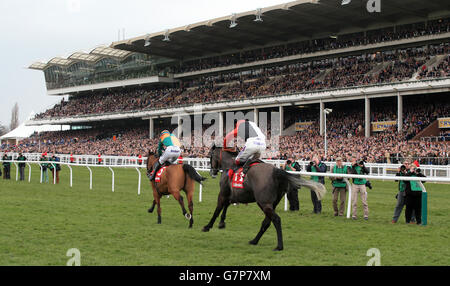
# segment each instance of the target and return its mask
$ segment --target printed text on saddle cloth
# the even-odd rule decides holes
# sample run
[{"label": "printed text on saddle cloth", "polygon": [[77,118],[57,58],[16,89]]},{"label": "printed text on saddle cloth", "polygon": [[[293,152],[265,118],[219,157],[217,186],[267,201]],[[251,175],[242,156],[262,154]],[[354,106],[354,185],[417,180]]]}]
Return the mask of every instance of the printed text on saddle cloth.
[{"label": "printed text on saddle cloth", "polygon": [[[240,188],[240,189],[244,188],[243,183],[245,178],[245,174],[243,172],[243,167],[241,167],[235,172],[234,173],[232,169],[228,170],[228,176],[231,180],[232,186],[234,188]],[[260,162],[256,162],[251,164],[250,163],[250,167],[257,165]]]},{"label": "printed text on saddle cloth", "polygon": [[161,181],[161,177],[163,173],[167,167],[166,165],[165,167],[163,167],[159,170],[158,171],[155,178],[155,183],[159,183]]},{"label": "printed text on saddle cloth", "polygon": [[243,168],[239,168],[236,172],[232,172],[234,171],[230,169],[228,174],[232,181],[232,187],[234,188],[238,188],[242,189],[243,187],[243,183],[245,176],[242,171],[243,171]]}]

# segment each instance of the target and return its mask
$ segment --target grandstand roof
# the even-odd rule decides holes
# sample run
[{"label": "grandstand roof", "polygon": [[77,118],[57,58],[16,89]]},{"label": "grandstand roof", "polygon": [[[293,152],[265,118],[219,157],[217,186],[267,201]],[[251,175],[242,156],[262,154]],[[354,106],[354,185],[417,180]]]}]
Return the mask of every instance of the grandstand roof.
[{"label": "grandstand roof", "polygon": [[292,40],[307,39],[335,35],[343,31],[354,30],[367,30],[371,28],[421,21],[450,15],[450,2],[446,0],[397,0],[381,1],[381,13],[369,13],[366,9],[366,1],[352,1],[347,5],[341,5],[341,0],[298,0],[279,5],[231,15],[129,39],[112,43],[111,47],[128,51],[138,52],[175,59],[182,59],[199,57],[266,45],[276,43],[286,43]]},{"label": "grandstand roof", "polygon": [[52,59],[46,63],[40,62],[36,62],[29,66],[30,69],[43,70],[53,65],[68,66],[76,62],[81,61],[94,63],[103,58],[108,57],[117,58],[121,60],[129,56],[133,52],[116,49],[109,47],[104,46],[100,46],[95,48],[89,53],[81,52],[76,52],[67,58],[60,57],[56,57]]},{"label": "grandstand roof", "polygon": [[76,52],[67,58],[56,57],[47,62],[36,62],[29,66],[30,69],[44,70],[53,65],[68,66],[76,62],[95,62],[105,57],[111,57],[123,59],[135,52],[171,59],[184,59],[195,58],[277,44],[281,44],[297,40],[304,40],[334,36],[339,34],[407,23],[424,21],[437,18],[450,16],[450,2],[446,0],[397,0],[381,1],[381,13],[369,13],[365,8],[367,0],[354,0],[343,6],[341,0],[298,0],[283,4],[230,15],[180,27],[166,30],[112,43],[109,47],[103,46],[95,48],[90,53]]},{"label": "grandstand roof", "polygon": [[90,62],[94,62],[98,61],[101,57],[101,56],[93,54],[81,52],[75,52],[77,53],[73,53],[70,57],[69,55],[68,59],[84,61]]}]

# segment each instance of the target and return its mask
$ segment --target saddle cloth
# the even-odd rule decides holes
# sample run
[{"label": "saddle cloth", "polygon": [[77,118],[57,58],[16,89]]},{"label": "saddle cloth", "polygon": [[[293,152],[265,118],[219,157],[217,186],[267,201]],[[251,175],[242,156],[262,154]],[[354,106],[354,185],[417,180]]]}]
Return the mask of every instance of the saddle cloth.
[{"label": "saddle cloth", "polygon": [[[233,188],[237,188],[242,189],[244,188],[243,183],[245,178],[245,174],[243,172],[243,167],[240,167],[235,173],[233,169],[229,169],[228,172],[228,177],[231,181],[231,184]],[[250,166],[251,167],[260,163],[261,162],[254,162],[256,163],[251,163]]]},{"label": "saddle cloth", "polygon": [[235,173],[231,168],[228,172],[229,179],[230,177],[231,179],[232,187],[234,188],[238,188],[242,189],[243,187],[243,183],[245,176],[242,171],[243,171],[243,168],[241,166]]},{"label": "saddle cloth", "polygon": [[159,183],[161,181],[161,177],[163,173],[167,167],[168,166],[163,166],[165,167],[160,168],[157,173],[155,179],[155,183]]}]

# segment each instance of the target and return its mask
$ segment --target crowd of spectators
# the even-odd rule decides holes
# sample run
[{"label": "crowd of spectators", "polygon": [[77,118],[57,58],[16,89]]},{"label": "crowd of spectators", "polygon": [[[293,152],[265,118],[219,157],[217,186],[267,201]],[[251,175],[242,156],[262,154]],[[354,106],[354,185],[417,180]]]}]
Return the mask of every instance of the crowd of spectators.
[{"label": "crowd of spectators", "polygon": [[[67,101],[63,101],[43,113],[37,115],[36,119],[124,112],[136,111],[214,101],[235,100],[265,96],[287,94],[291,93],[358,86],[371,84],[388,83],[409,80],[417,73],[419,78],[423,72],[427,70],[424,64],[434,55],[447,55],[450,50],[450,43],[445,44],[397,50],[363,54],[358,56],[350,56],[289,64],[237,73],[233,72],[216,76],[206,76],[183,83],[178,86],[169,88],[140,89],[117,92],[96,93],[72,97]],[[440,72],[427,72],[425,76],[430,77],[434,75],[447,76],[449,58],[448,56],[435,68]]]},{"label": "crowd of spectators", "polygon": [[177,73],[192,72],[201,70],[227,66],[284,57],[321,51],[331,50],[392,41],[417,37],[421,36],[439,34],[450,31],[450,23],[449,19],[440,19],[432,21],[398,26],[374,30],[370,30],[365,33],[361,32],[335,36],[326,38],[300,42],[266,48],[257,49],[238,53],[235,53],[186,62],[181,66],[175,66],[171,68],[171,73]]},{"label": "crowd of spectators", "polygon": [[[436,99],[425,97],[418,97],[410,99],[404,110],[403,132],[398,133],[396,126],[381,132],[373,132],[372,137],[364,138],[364,118],[362,110],[353,106],[342,105],[331,113],[327,119],[327,156],[322,159],[328,161],[334,161],[338,157],[348,159],[355,154],[366,158],[368,162],[375,162],[382,163],[389,162],[396,163],[402,158],[409,157],[418,158],[421,163],[449,164],[450,146],[448,141],[434,141],[412,140],[417,134],[437,118],[449,116],[450,103],[442,97]],[[2,145],[0,149],[26,153],[31,152],[47,152],[65,154],[77,154],[129,156],[145,155],[149,149],[155,149],[158,139],[149,139],[147,126],[122,128],[116,127],[106,127],[78,130],[40,133],[24,140],[17,146]],[[325,155],[324,137],[320,135],[316,110],[313,109],[301,115],[304,120],[314,122],[304,130],[291,136],[281,136],[277,146],[270,146],[265,154],[265,158],[293,158],[297,160],[310,160],[315,154]],[[202,137],[192,133],[189,141],[191,146],[185,145],[183,156],[188,157],[207,157],[212,142],[201,141]],[[389,120],[396,120],[394,108],[382,105],[375,105],[372,120],[376,121]],[[288,115],[287,119],[295,121],[297,117]],[[442,131],[441,137],[449,133]]]},{"label": "crowd of spectators", "polygon": [[12,146],[2,145],[3,150],[17,151],[20,150],[24,153],[46,152],[51,153],[80,155],[85,154],[96,155],[135,156],[146,154],[150,145],[151,147],[156,141],[148,139],[148,129],[140,127],[128,128],[108,128],[102,127],[97,128],[78,130],[74,130],[51,132],[43,132],[39,134],[34,134],[29,138],[22,140],[18,146]]},{"label": "crowd of spectators", "polygon": [[443,60],[440,64],[436,66],[431,68],[423,67],[421,72],[419,73],[419,77],[420,79],[429,78],[435,78],[446,77],[450,76],[450,55],[447,54],[445,60]]},{"label": "crowd of spectators", "polygon": [[[362,158],[366,158],[367,162],[386,163],[397,163],[402,158],[409,157],[420,158],[421,162],[435,162],[434,158],[447,158],[439,161],[439,164],[449,164],[450,148],[448,142],[434,142],[412,141],[404,140],[403,136],[390,132],[385,132],[366,138],[363,136],[349,137],[331,138],[327,140],[327,157],[323,157],[324,161],[335,161],[338,156],[348,160],[357,153]],[[316,154],[325,154],[323,136],[316,135],[315,131],[310,134],[298,134],[294,136],[286,136],[281,138],[280,145],[282,148],[279,152],[288,158],[297,158],[303,160],[310,160]]]},{"label": "crowd of spectators", "polygon": [[[7,151],[28,153],[43,152],[50,152],[59,154],[90,155],[136,156],[140,155],[145,156],[149,149],[154,149],[157,144],[157,139],[149,139],[145,129],[137,128],[124,131],[110,133],[116,135],[103,138],[98,137],[99,130],[92,130],[80,132],[76,131],[68,131],[43,133],[24,140],[17,146],[2,145],[0,150]],[[383,132],[367,138],[363,136],[336,136],[328,138],[327,142],[328,150],[328,156],[322,159],[326,161],[332,161],[339,157],[349,159],[353,154],[358,154],[369,162],[385,163],[390,162],[395,163],[406,157],[423,158],[422,163],[434,158],[447,158],[438,162],[442,164],[449,164],[450,146],[447,142],[433,142],[405,140],[404,136],[391,132]],[[324,154],[324,137],[319,135],[318,128],[313,126],[309,129],[292,136],[281,136],[278,150],[268,150],[264,157],[275,159],[285,157],[300,160],[310,160],[315,154]],[[183,157],[208,157],[209,145],[204,145],[200,147],[194,147],[192,140],[192,146],[184,148]]]}]

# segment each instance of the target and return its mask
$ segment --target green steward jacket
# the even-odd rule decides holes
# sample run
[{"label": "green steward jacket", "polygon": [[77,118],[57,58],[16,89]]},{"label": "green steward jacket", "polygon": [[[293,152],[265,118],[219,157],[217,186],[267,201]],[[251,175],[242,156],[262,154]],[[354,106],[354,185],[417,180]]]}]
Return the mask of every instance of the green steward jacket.
[{"label": "green steward jacket", "polygon": [[[351,174],[364,175],[363,168],[361,166],[357,165],[355,166],[351,166],[353,167],[349,168],[349,171]],[[366,179],[355,178],[354,180],[353,178],[353,183],[356,185],[365,185],[367,181]]]},{"label": "green steward jacket", "polygon": [[[12,157],[10,156],[4,155],[6,156],[3,156],[2,160],[7,161],[13,160],[12,159]],[[9,162],[3,162],[3,166],[6,167],[10,166],[12,164]]]},{"label": "green steward jacket", "polygon": [[[336,165],[335,165],[332,170],[332,173],[339,174],[347,174],[347,166],[343,166],[340,168]],[[343,179],[341,180],[332,180],[332,186],[334,187],[341,188],[345,188],[346,186],[346,184],[344,180]]]}]

